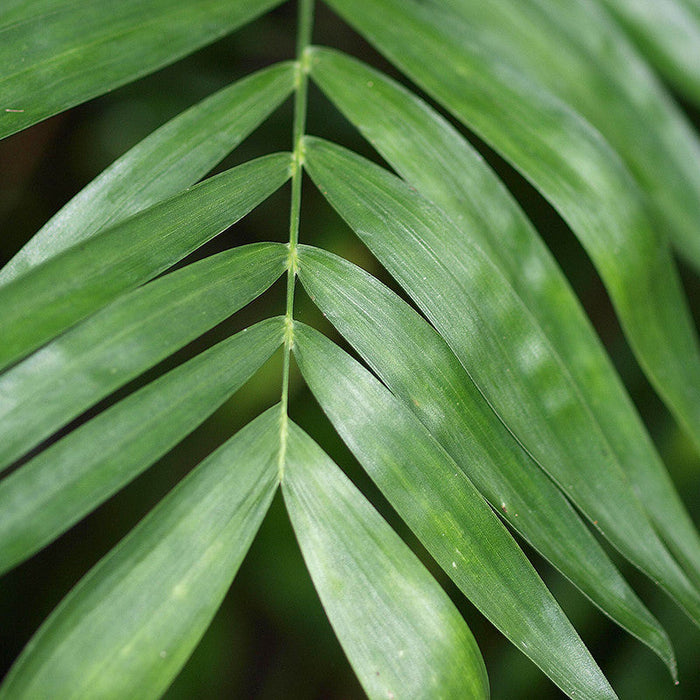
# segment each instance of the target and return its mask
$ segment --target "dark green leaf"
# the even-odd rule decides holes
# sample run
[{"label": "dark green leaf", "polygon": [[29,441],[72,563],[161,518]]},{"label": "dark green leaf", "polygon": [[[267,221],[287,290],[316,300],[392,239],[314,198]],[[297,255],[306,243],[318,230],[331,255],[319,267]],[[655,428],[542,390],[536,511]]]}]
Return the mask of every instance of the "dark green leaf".
[{"label": "dark green leaf", "polygon": [[610,617],[647,644],[663,659],[675,677],[675,659],[668,636],[635,595],[561,492],[519,445],[488,405],[444,341],[416,312],[375,279],[349,263],[317,249],[301,247],[299,257],[300,279],[313,300],[393,392],[412,411],[502,517],[558,568]]},{"label": "dark green leaf", "polygon": [[207,180],[187,191],[137,214],[48,260],[21,277],[0,288],[0,308],[4,309],[0,322],[0,369],[19,359],[121,294],[152,278],[236,222],[283,184],[289,177],[290,157],[286,154],[275,154],[246,163]]},{"label": "dark green leaf", "polygon": [[260,71],[222,90],[189,109],[154,132],[120,158],[62,208],[17,254],[0,272],[0,283],[4,283],[80,241],[86,240],[103,228],[114,224],[185,189],[203,176],[268,116],[290,94],[294,83],[295,69],[292,63],[282,63]]},{"label": "dark green leaf", "polygon": [[633,563],[668,590],[700,625],[700,597],[657,537],[593,415],[581,399],[571,375],[537,323],[497,267],[481,249],[467,241],[453,222],[412,188],[382,168],[335,145],[316,139],[306,140],[307,167],[314,181],[373,253],[408,292],[433,323],[497,414],[523,445],[589,519]]},{"label": "dark green leaf", "polygon": [[654,229],[640,190],[616,153],[586,121],[554,95],[535,85],[518,71],[495,58],[487,49],[464,38],[472,34],[459,16],[443,7],[417,0],[329,0],[329,4],[429,93],[509,160],[551,201],[578,236],[594,262],[608,290],[630,344],[653,385],[700,448],[700,351],[668,245]]},{"label": "dark green leaf", "polygon": [[131,395],[57,442],[0,483],[0,574],[32,555],[137,476],[179,442],[230,397],[270,356],[282,341],[282,319],[272,319],[260,323],[218,344]]},{"label": "dark green leaf", "polygon": [[0,139],[50,116],[154,71],[203,46],[216,40],[278,4],[281,0],[121,0],[117,2],[75,2],[71,0],[35,0],[0,13],[0,78]]},{"label": "dark green leaf", "polygon": [[465,475],[412,413],[366,370],[331,342],[309,327],[295,324],[294,351],[304,377],[341,436],[393,506],[437,561],[482,613],[569,695],[591,698],[611,698],[616,697],[573,628],[520,549]]},{"label": "dark green leaf", "polygon": [[0,690],[0,698],[158,698],[170,684],[195,647],[220,604],[268,508],[277,486],[278,409],[272,409],[249,425],[208,458],[174,490],[145,519],[80,581],[43,625],[13,667]]},{"label": "dark green leaf", "polygon": [[286,505],[313,581],[336,633],[369,698],[465,697],[477,699],[489,697],[487,674],[479,650],[466,624],[451,601],[415,556],[339,469],[307,435],[294,424],[289,423],[282,486]]},{"label": "dark green leaf", "polygon": [[263,293],[282,273],[286,265],[287,249],[281,244],[254,244],[239,247],[193,264],[163,277],[120,298],[83,323],[58,338],[0,376],[0,465],[5,466],[93,404],[218,323]]}]

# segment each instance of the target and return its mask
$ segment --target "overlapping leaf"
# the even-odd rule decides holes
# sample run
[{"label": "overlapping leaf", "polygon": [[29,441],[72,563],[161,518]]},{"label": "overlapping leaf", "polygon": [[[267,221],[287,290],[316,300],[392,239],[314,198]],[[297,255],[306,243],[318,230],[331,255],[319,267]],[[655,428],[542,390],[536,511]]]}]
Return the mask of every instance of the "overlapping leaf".
[{"label": "overlapping leaf", "polygon": [[654,524],[696,583],[700,585],[700,538],[618,376],[556,262],[507,190],[466,141],[439,115],[423,101],[378,72],[342,54],[324,49],[314,49],[310,55],[311,76],[333,101],[403,178],[448,214],[465,238],[486,251],[543,329],[575,381],[579,393],[586,402]]},{"label": "overlapping leaf", "polygon": [[568,577],[608,615],[655,650],[675,675],[675,659],[666,634],[628,586],[561,492],[524,451],[491,409],[443,340],[421,317],[382,284],[346,261],[314,248],[303,247],[299,253],[300,278],[312,299],[392,391],[412,411],[502,517]]},{"label": "overlapping leaf", "polygon": [[466,624],[453,604],[421,563],[341,471],[305,433],[289,422],[282,487],[286,505],[307,565],[333,627],[369,698],[442,697],[489,698],[488,681],[481,654]]},{"label": "overlapping leaf", "polygon": [[593,698],[611,698],[616,697],[569,622],[520,549],[465,475],[410,411],[360,365],[318,332],[296,323],[294,333],[294,352],[306,381],[344,440],[397,511],[418,536],[423,544],[459,587],[502,632],[569,695]]},{"label": "overlapping leaf", "polygon": [[220,604],[268,508],[277,486],[278,410],[267,411],[211,455],[152,511],[134,530],[81,580],[43,625],[12,668],[0,691],[0,697],[14,699],[43,697],[158,698],[164,692],[196,646]]},{"label": "overlapping leaf", "polygon": [[282,319],[272,319],[260,323],[214,346],[126,398],[51,446],[0,483],[0,574],[29,557],[134,478],[164,454],[212,413],[244,383],[269,357],[282,342]]},{"label": "overlapping leaf", "polygon": [[204,175],[268,116],[293,89],[295,71],[293,63],[282,63],[260,71],[212,95],[162,126],[125,154],[80,192],[40,229],[0,272],[0,283],[8,282],[29,269],[80,241],[86,240],[103,228],[114,224],[185,189]]},{"label": "overlapping leaf", "polygon": [[700,596],[659,541],[593,415],[580,397],[570,373],[548,341],[541,327],[485,252],[467,241],[448,217],[409,186],[380,167],[336,145],[317,139],[306,139],[307,169],[322,192],[392,275],[405,288],[441,334],[484,396],[515,436],[605,536],[637,566],[662,584],[681,604],[700,625]]},{"label": "overlapping leaf", "polygon": [[0,16],[0,96],[0,139],[59,112],[154,71],[223,36],[278,4],[281,0],[124,0],[108,3],[77,3],[72,0],[36,0],[28,3],[10,5]]},{"label": "overlapping leaf", "polygon": [[154,277],[241,218],[288,180],[290,160],[288,154],[275,154],[246,163],[207,180],[187,191],[137,214],[48,260],[0,289],[0,305],[4,310],[0,323],[0,336],[5,339],[0,348],[0,370],[19,359],[121,294]]},{"label": "overlapping leaf", "polygon": [[552,202],[586,247],[606,285],[633,350],[657,390],[700,447],[700,352],[676,271],[667,244],[654,229],[638,187],[617,155],[594,129],[563,102],[490,54],[486,47],[464,41],[465,24],[454,12],[415,0],[329,0],[329,4],[405,72],[506,157]]},{"label": "overlapping leaf", "polygon": [[286,264],[286,246],[268,243],[242,246],[195,263],[161,278],[120,298],[83,323],[58,338],[0,376],[0,465],[5,466],[95,403],[262,294],[282,273]]}]

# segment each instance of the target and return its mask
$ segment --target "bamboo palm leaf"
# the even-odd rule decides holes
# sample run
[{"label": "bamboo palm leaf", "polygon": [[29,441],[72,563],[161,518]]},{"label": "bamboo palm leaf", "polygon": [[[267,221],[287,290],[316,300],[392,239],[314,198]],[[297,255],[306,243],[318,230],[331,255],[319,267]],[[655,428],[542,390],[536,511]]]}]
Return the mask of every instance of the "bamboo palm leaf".
[{"label": "bamboo palm leaf", "polygon": [[563,613],[507,531],[464,474],[410,411],[360,365],[317,331],[297,323],[294,332],[294,351],[301,370],[312,391],[344,440],[390,502],[436,560],[483,614],[569,695],[591,698],[615,698],[614,693]]},{"label": "bamboo palm leaf", "polygon": [[416,312],[375,279],[342,259],[314,248],[302,247],[299,257],[300,279],[316,304],[406,407],[412,411],[501,516],[559,569],[611,618],[647,644],[660,656],[675,676],[675,659],[666,633],[638,599],[559,490],[517,443],[486,402],[444,341]]},{"label": "bamboo palm leaf", "polygon": [[481,392],[513,434],[606,538],[638,567],[664,586],[700,625],[700,595],[683,574],[656,535],[593,415],[582,401],[567,368],[505,278],[481,249],[466,242],[459,229],[439,210],[404,183],[380,167],[340,147],[318,139],[306,139],[307,168],[319,188],[391,274],[406,289],[447,342]]},{"label": "bamboo palm leaf", "polygon": [[271,319],[262,322],[216,345],[129,396],[48,448],[0,483],[0,572],[4,572],[35,553],[146,469],[188,434],[243,385],[282,343],[282,319]]},{"label": "bamboo palm leaf", "polygon": [[88,573],[47,620],[15,664],[0,691],[0,697],[13,699],[45,697],[158,698],[164,692],[193,650],[221,602],[267,510],[277,486],[278,411],[268,411],[217,450],[164,499],[121,543]]},{"label": "bamboo palm leaf", "polygon": [[0,376],[0,465],[5,466],[105,396],[229,316],[264,292],[281,274],[286,264],[286,248],[281,244],[254,244],[233,249],[178,270],[121,298],[35,353]]},{"label": "bamboo palm leaf", "polygon": [[700,538],[620,380],[558,265],[504,186],[458,132],[424,102],[379,73],[337,52],[315,48],[310,55],[311,76],[399,174],[441,209],[458,225],[465,240],[470,240],[487,252],[548,336],[548,340],[567,366],[580,394],[589,407],[654,524],[690,576],[700,585]]},{"label": "bamboo palm leaf", "polygon": [[123,0],[111,3],[77,3],[72,0],[36,0],[20,6],[16,4],[0,16],[0,64],[3,68],[0,78],[0,139],[59,112],[149,73],[223,36],[278,4],[280,0]]},{"label": "bamboo palm leaf", "polygon": [[480,652],[468,628],[451,601],[415,556],[338,468],[304,432],[292,423],[288,423],[282,487],[286,505],[306,562],[330,620],[369,698],[450,697],[489,698],[488,681]]},{"label": "bamboo palm leaf", "polygon": [[597,0],[605,4],[627,30],[648,58],[664,76],[683,94],[700,105],[700,6],[693,0]]},{"label": "bamboo palm leaf", "polygon": [[293,63],[282,63],[260,71],[212,95],[162,126],[121,157],[79,193],[40,229],[0,272],[0,283],[6,282],[71,246],[92,236],[103,228],[114,224],[185,189],[204,175],[267,117],[292,91],[295,73]]},{"label": "bamboo palm leaf", "polygon": [[0,336],[7,340],[0,346],[0,370],[19,359],[121,294],[152,278],[236,222],[283,184],[289,176],[290,160],[288,154],[277,154],[246,163],[207,180],[187,191],[137,214],[48,260],[20,278],[0,288],[0,305],[5,310],[0,321]]},{"label": "bamboo palm leaf", "polygon": [[653,385],[700,448],[700,352],[668,246],[655,231],[640,192],[628,171],[600,134],[564,103],[485,50],[462,41],[463,23],[456,14],[413,0],[329,0],[329,4],[411,77],[514,164],[551,201],[578,236],[594,262],[610,294],[630,344]]}]

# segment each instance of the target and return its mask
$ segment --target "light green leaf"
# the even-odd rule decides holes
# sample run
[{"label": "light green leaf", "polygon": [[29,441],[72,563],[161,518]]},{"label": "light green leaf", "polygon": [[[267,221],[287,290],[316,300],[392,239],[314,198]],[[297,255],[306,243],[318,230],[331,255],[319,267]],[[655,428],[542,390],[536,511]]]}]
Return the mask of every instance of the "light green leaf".
[{"label": "light green leaf", "polygon": [[451,601],[411,551],[323,451],[300,428],[289,422],[282,486],[285,502],[306,563],[332,625],[365,691],[370,698],[458,697],[479,699],[489,697],[488,681],[483,659],[468,627]]},{"label": "light green leaf", "polygon": [[165,276],[122,297],[70,331],[61,336],[0,376],[0,466],[5,466],[95,403],[262,294],[282,273],[286,264],[287,251],[284,245],[265,243],[239,247],[208,258]]},{"label": "light green leaf", "polygon": [[275,154],[246,163],[207,180],[187,191],[135,215],[50,259],[19,278],[0,288],[0,308],[4,309],[0,322],[0,369],[4,368],[117,297],[160,273],[240,219],[282,185],[289,177],[290,158],[288,154]]},{"label": "light green leaf", "polygon": [[679,91],[696,104],[700,104],[700,5],[693,0],[597,0],[604,3],[626,29],[645,55],[655,66]]},{"label": "light green leaf", "polygon": [[77,243],[91,237],[104,227],[112,225],[179,192],[199,180],[268,116],[292,91],[295,73],[293,63],[281,63],[258,72],[218,92],[192,107],[158,129],[116,161],[61,209],[15,256],[0,272],[0,283],[8,282],[38,264]]},{"label": "light green leaf", "polygon": [[329,4],[429,93],[509,160],[550,200],[578,236],[594,262],[608,290],[630,344],[653,385],[700,448],[700,354],[696,336],[667,243],[655,232],[640,190],[614,151],[586,121],[559,99],[525,79],[519,71],[497,60],[484,48],[465,40],[465,25],[455,13],[418,0],[329,0]]},{"label": "light green leaf", "polygon": [[299,276],[311,298],[398,398],[412,411],[502,517],[544,556],[558,568],[609,616],[655,651],[666,663],[674,677],[676,672],[673,650],[665,632],[636,596],[561,492],[518,444],[481,395],[444,341],[416,312],[378,281],[346,261],[318,249],[302,247],[299,252]]},{"label": "light green leaf", "polygon": [[281,0],[121,0],[117,2],[75,2],[71,0],[35,0],[24,6],[11,8],[0,16],[0,93],[0,139],[50,116],[154,71],[227,34],[278,4]]},{"label": "light green leaf", "polygon": [[452,221],[408,185],[380,167],[333,144],[316,139],[306,139],[306,167],[319,188],[368,247],[421,308],[446,341],[483,395],[513,434],[579,508],[628,559],[669,591],[700,625],[700,595],[683,574],[656,535],[593,415],[582,401],[571,376],[540,327],[498,269],[480,248],[468,242]]},{"label": "light green leaf", "polygon": [[615,695],[571,625],[518,546],[469,480],[411,412],[365,369],[325,337],[309,327],[296,323],[294,327],[294,352],[304,378],[343,439],[393,506],[444,570],[482,613],[569,695],[591,698],[611,698]]},{"label": "light green leaf", "polygon": [[211,455],[166,497],[137,527],[81,580],[42,626],[12,668],[0,690],[1,698],[66,698],[85,697],[114,698],[157,698],[164,692],[192,652],[218,608],[268,508],[277,486],[278,426],[279,409],[272,409],[258,418]]},{"label": "light green leaf", "polygon": [[379,73],[337,52],[315,48],[311,54],[311,77],[404,179],[449,215],[458,226],[463,240],[471,240],[488,254],[546,333],[548,340],[570,372],[580,394],[586,402],[658,531],[695,581],[700,586],[700,538],[616,372],[562,272],[522,211],[496,176],[462,136],[422,100]]},{"label": "light green leaf", "polygon": [[132,480],[177,444],[245,383],[282,343],[282,319],[271,319],[262,322],[216,345],[124,399],[48,448],[28,463],[0,482],[0,574],[31,556]]}]

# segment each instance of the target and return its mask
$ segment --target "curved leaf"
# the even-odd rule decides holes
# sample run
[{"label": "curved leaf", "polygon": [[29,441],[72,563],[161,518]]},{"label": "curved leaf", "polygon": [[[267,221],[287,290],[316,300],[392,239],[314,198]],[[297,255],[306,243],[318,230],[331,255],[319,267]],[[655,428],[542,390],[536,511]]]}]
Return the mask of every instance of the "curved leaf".
[{"label": "curved leaf", "polygon": [[167,275],[122,297],[0,376],[0,465],[5,466],[93,404],[235,312],[261,294],[280,276],[286,265],[287,249],[283,244],[267,244],[242,246],[211,257]]},{"label": "curved leaf", "polygon": [[340,470],[302,430],[290,421],[283,477],[281,483],[286,505],[305,560],[331,623],[365,691],[370,698],[461,697],[479,699],[489,697],[486,670],[478,648],[466,624],[451,601],[416,557]]},{"label": "curved leaf", "polygon": [[306,290],[325,315],[368,363],[393,393],[412,411],[502,517],[610,617],[654,650],[666,663],[675,678],[675,659],[668,636],[630,588],[561,492],[520,446],[489,406],[444,341],[417,313],[377,280],[346,261],[318,249],[301,247],[299,251],[299,276]]},{"label": "curved leaf", "polygon": [[0,270],[0,284],[7,282],[71,246],[92,236],[104,227],[113,225],[126,218],[177,193],[196,182],[232,150],[288,96],[293,88],[295,72],[294,64],[287,62],[264,69],[214,94],[166,123],[121,157],[73,198]]},{"label": "curved leaf", "polygon": [[668,246],[655,231],[635,181],[598,132],[556,97],[535,85],[516,70],[493,58],[483,46],[464,40],[471,32],[455,13],[418,0],[329,0],[329,4],[429,93],[507,158],[549,199],[573,229],[592,258],[608,290],[630,344],[649,379],[700,448],[700,350]]},{"label": "curved leaf", "polygon": [[216,345],[129,396],[68,435],[0,482],[0,574],[31,556],[140,474],[192,431],[245,383],[282,343],[283,331],[281,318],[262,322]]},{"label": "curved leaf", "polygon": [[449,215],[458,226],[464,239],[473,241],[486,252],[545,331],[549,341],[570,372],[580,394],[589,407],[654,524],[687,571],[700,586],[700,537],[617,374],[564,276],[549,251],[507,190],[463,137],[424,102],[378,72],[333,50],[315,49],[311,52],[311,77],[404,179]]},{"label": "curved leaf", "polygon": [[294,323],[294,352],[304,378],[343,439],[393,506],[436,560],[477,608],[564,691],[573,697],[612,698],[616,696],[565,616],[509,533],[464,474],[412,413],[366,370],[329,340],[311,328]]},{"label": "curved leaf", "polygon": [[597,0],[605,4],[627,30],[648,58],[664,76],[683,94],[695,103],[700,105],[700,7],[697,2],[680,0]]},{"label": "curved leaf", "polygon": [[289,177],[290,158],[288,154],[275,154],[246,163],[207,180],[187,191],[137,214],[48,260],[12,282],[0,287],[0,336],[5,340],[0,346],[0,370],[14,362],[123,293],[152,278],[174,264],[240,219],[282,185]]},{"label": "curved leaf", "polygon": [[109,3],[36,0],[0,16],[0,95],[0,139],[50,116],[154,71],[223,36],[278,4],[281,0],[125,0]]},{"label": "curved leaf", "polygon": [[0,698],[58,698],[93,697],[121,699],[127,697],[158,698],[171,683],[205,631],[227,591],[268,508],[277,487],[278,410],[271,410],[259,417],[210,456],[179,484],[146,518],[80,581],[42,626],[12,668],[0,690]]},{"label": "curved leaf", "polygon": [[700,596],[667,552],[651,526],[593,415],[582,401],[571,376],[542,330],[499,270],[479,247],[468,243],[453,222],[409,186],[380,167],[336,145],[316,139],[306,139],[306,163],[313,180],[346,221],[431,320],[499,417],[577,506],[627,558],[672,594],[700,625]]}]

